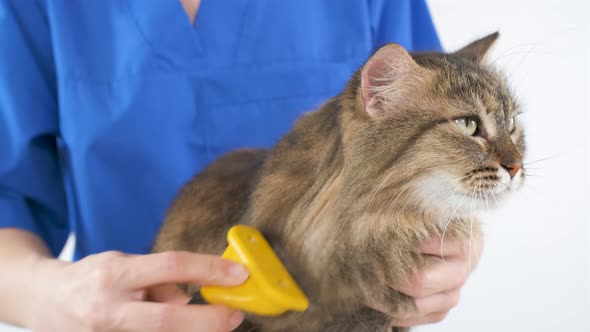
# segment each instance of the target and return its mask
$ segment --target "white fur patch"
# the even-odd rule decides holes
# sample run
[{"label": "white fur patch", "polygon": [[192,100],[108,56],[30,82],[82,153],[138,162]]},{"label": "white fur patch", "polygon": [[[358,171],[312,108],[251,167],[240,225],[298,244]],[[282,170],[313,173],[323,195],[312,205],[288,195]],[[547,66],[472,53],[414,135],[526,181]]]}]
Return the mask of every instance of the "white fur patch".
[{"label": "white fur patch", "polygon": [[454,217],[467,217],[472,216],[480,210],[491,208],[496,206],[503,201],[510,192],[515,191],[522,185],[521,169],[512,180],[509,174],[505,169],[499,167],[497,173],[500,178],[500,182],[496,182],[492,187],[482,192],[475,193],[462,181],[460,176],[455,176],[442,171],[438,171],[430,174],[417,181],[414,186],[414,193],[424,208],[433,212],[440,216],[440,222],[445,222]]}]

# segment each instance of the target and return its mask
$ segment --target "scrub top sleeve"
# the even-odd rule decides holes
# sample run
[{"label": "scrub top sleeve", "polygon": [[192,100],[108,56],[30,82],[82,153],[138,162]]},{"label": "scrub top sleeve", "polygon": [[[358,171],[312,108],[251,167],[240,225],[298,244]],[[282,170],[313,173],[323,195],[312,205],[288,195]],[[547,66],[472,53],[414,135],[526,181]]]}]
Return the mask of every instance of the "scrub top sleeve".
[{"label": "scrub top sleeve", "polygon": [[369,0],[369,12],[371,23],[374,44],[376,49],[388,43],[396,43],[400,44],[410,51],[441,51],[442,49],[432,18],[425,0]]},{"label": "scrub top sleeve", "polygon": [[59,135],[59,127],[57,105],[56,81],[48,21],[43,2],[32,0],[0,0],[0,44],[3,50],[0,61],[0,228],[17,228],[33,232],[44,239],[53,254],[57,256],[68,236],[66,200],[61,169],[57,153],[57,139]]}]

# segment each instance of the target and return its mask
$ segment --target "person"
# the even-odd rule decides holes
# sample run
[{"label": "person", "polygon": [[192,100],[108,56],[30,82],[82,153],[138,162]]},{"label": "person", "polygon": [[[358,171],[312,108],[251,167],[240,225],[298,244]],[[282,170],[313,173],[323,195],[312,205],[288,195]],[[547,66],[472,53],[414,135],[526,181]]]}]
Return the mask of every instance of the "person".
[{"label": "person", "polygon": [[[437,50],[441,47],[424,0],[258,1],[129,1],[0,0],[0,121],[0,320],[20,326],[46,331],[229,331],[242,321],[243,314],[218,305],[186,306],[187,297],[177,292],[174,283],[189,282],[205,285],[236,285],[248,278],[246,269],[215,256],[181,252],[147,254],[164,217],[167,206],[183,183],[222,153],[240,147],[266,147],[278,139],[300,114],[339,92],[351,75],[379,45],[395,41],[410,50]],[[417,272],[407,284],[391,286],[415,299],[417,310],[395,321],[396,326],[409,326],[440,321],[457,302],[468,273],[468,261],[478,259],[482,241],[475,243],[472,258],[467,257],[467,243],[445,242],[445,262]],[[76,236],[73,262],[55,260],[70,233]],[[440,239],[425,240],[421,251],[427,255],[440,255]]]}]

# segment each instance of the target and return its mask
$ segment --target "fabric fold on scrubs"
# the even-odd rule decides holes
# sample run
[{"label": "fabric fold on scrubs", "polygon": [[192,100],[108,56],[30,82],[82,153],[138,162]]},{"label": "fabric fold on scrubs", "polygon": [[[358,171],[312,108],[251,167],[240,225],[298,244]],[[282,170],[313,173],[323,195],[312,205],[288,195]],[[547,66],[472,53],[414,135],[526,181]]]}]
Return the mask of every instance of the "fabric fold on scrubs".
[{"label": "fabric fold on scrubs", "polygon": [[75,260],[107,249],[139,254],[149,252],[169,205],[181,186],[195,174],[222,154],[243,147],[270,147],[291,128],[298,117],[339,93],[351,76],[377,48],[386,43],[396,42],[413,51],[440,50],[440,44],[424,0],[404,0],[274,1],[240,0],[230,9],[225,1],[203,0],[194,25],[190,23],[180,1],[142,0],[69,1],[65,0],[8,0],[0,2],[0,44],[6,47],[0,61],[0,227],[15,227],[33,232],[47,242],[53,254],[57,255],[71,232],[76,236]]}]

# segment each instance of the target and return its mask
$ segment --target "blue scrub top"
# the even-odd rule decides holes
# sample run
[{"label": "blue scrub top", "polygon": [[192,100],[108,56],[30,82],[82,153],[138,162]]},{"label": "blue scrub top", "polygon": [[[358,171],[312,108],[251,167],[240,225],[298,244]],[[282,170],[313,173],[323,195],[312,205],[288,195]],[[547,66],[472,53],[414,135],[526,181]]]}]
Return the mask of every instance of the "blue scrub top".
[{"label": "blue scrub top", "polygon": [[0,227],[16,227],[34,232],[46,241],[54,255],[59,253],[69,233],[76,234],[75,260],[107,249],[139,254],[149,251],[167,209],[180,187],[199,170],[223,153],[241,147],[268,147],[289,130],[298,116],[340,92],[353,72],[382,44],[395,41],[410,50],[440,50],[440,45],[424,0],[308,0],[286,1],[264,0],[202,1],[195,25],[191,25],[179,1],[149,0],[102,0],[98,1],[42,0],[0,0],[0,201]]}]

